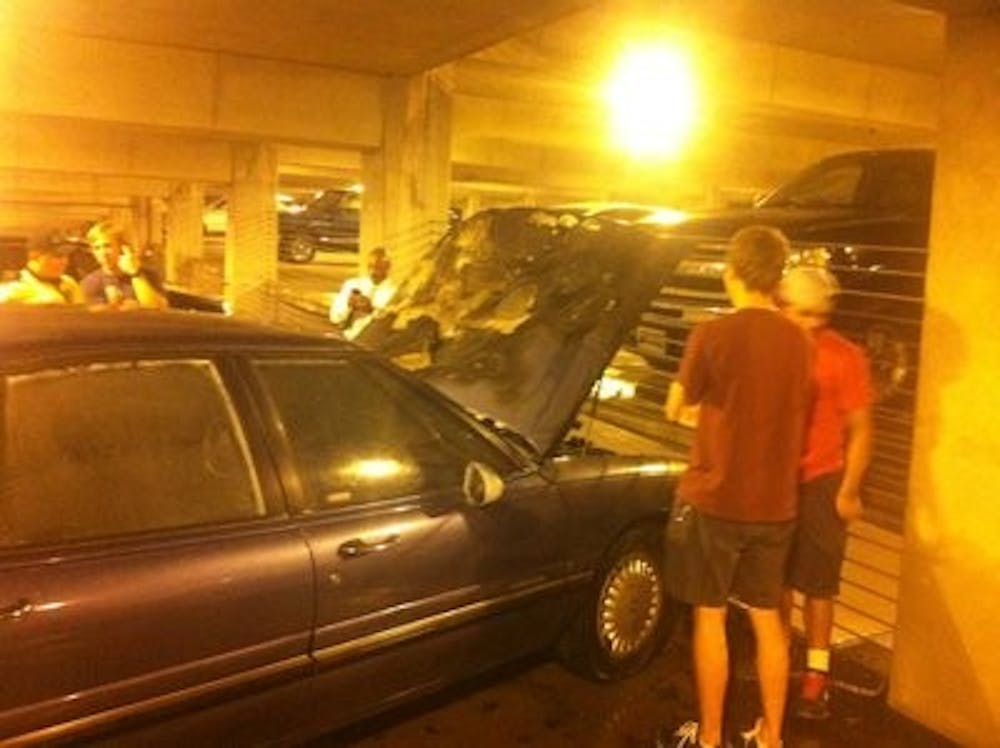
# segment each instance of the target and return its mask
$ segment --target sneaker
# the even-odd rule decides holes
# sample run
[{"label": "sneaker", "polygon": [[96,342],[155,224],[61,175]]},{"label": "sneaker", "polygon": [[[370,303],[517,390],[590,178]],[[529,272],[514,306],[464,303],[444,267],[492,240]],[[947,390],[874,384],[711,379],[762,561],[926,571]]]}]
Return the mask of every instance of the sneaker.
[{"label": "sneaker", "polygon": [[[663,728],[656,734],[655,748],[703,748],[698,738],[699,725],[697,721],[689,721],[672,731],[668,728]],[[729,748],[724,743],[720,748]]]},{"label": "sneaker", "polygon": [[809,670],[802,677],[800,694],[796,707],[796,714],[799,718],[814,720],[824,720],[830,716],[829,697],[829,674],[819,671]]},{"label": "sneaker", "polygon": [[758,718],[753,727],[749,730],[741,733],[741,736],[744,742],[744,748],[782,748],[783,742],[778,741],[777,745],[767,745],[760,741],[760,733],[762,728],[763,718]]}]

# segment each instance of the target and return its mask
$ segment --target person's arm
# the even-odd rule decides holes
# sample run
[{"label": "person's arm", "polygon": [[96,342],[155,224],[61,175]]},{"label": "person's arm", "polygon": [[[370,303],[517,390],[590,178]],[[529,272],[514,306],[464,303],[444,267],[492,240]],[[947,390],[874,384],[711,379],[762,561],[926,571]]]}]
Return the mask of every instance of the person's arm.
[{"label": "person's arm", "polygon": [[341,325],[346,321],[351,310],[349,301],[352,290],[357,286],[353,279],[347,279],[342,285],[339,291],[332,299],[329,314],[329,318],[330,322],[337,325]]},{"label": "person's arm", "polygon": [[119,270],[129,278],[138,306],[142,308],[159,309],[166,309],[168,305],[166,295],[162,290],[154,273],[143,267],[140,257],[131,247],[123,244],[121,256],[118,263]]},{"label": "person's arm", "polygon": [[866,407],[849,412],[846,419],[847,429],[843,478],[836,497],[836,508],[839,516],[847,522],[853,521],[861,516],[863,509],[860,493],[860,485],[871,458],[873,435],[873,425],[870,407]]},{"label": "person's arm", "polygon": [[668,421],[675,421],[693,427],[697,422],[698,406],[704,394],[706,376],[703,347],[703,325],[698,325],[692,331],[686,344],[677,377],[670,386],[664,408],[664,414]]},{"label": "person's arm", "polygon": [[857,348],[853,348],[844,359],[839,391],[840,397],[839,407],[846,414],[845,419],[846,438],[844,456],[844,474],[836,499],[836,508],[839,516],[848,522],[858,518],[863,510],[860,494],[860,486],[871,457],[873,437],[873,427],[872,410],[873,394],[869,364],[863,352]]},{"label": "person's arm", "polygon": [[136,300],[141,308],[159,309],[160,310],[168,308],[169,305],[166,296],[159,288],[152,278],[141,270],[137,273],[130,276],[132,288],[136,296]]},{"label": "person's arm", "polygon": [[672,422],[679,421],[685,398],[685,393],[683,385],[675,379],[670,385],[664,408],[665,416],[667,420]]},{"label": "person's arm", "polygon": [[70,276],[63,276],[61,279],[60,288],[69,304],[73,305],[84,304],[85,300],[84,295],[79,283]]}]

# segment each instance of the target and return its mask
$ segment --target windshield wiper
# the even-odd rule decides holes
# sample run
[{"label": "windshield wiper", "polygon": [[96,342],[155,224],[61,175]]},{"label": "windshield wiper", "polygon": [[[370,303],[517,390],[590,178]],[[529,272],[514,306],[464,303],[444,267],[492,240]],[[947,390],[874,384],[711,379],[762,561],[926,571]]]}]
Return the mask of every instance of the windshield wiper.
[{"label": "windshield wiper", "polygon": [[493,432],[502,438],[506,441],[511,442],[519,449],[537,460],[540,456],[539,451],[532,442],[523,435],[516,431],[506,426],[499,423],[492,418],[487,416],[477,416],[477,420]]}]

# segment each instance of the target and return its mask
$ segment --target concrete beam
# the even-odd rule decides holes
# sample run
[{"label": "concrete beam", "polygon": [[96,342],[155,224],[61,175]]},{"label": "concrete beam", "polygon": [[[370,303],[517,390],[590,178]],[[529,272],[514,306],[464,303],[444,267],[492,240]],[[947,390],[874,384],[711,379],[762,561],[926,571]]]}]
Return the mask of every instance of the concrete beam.
[{"label": "concrete beam", "polygon": [[23,170],[88,174],[104,176],[138,177],[171,180],[193,180],[207,182],[228,182],[231,174],[230,149],[226,142],[111,125],[106,123],[68,120],[59,118],[21,115],[0,118],[0,168]]},{"label": "concrete beam", "polygon": [[165,197],[170,189],[168,181],[151,178],[108,176],[62,172],[7,169],[0,169],[0,199],[9,202],[15,200],[28,200],[53,203],[82,202],[98,203],[136,197]]},{"label": "concrete beam", "polygon": [[[770,114],[781,124],[794,120],[825,131],[823,138],[840,129],[840,139],[850,142],[863,124],[865,143],[873,133],[888,141],[927,140],[936,129],[940,82],[937,76],[815,53],[787,46],[741,40],[719,35],[708,35],[699,46],[709,50],[699,62],[705,126],[715,129],[752,114],[755,126],[766,124]],[[498,137],[504,134],[518,142],[537,142],[560,146],[583,148],[606,147],[603,104],[591,71],[562,68],[559,76],[535,67],[538,63],[521,45],[511,45],[512,55],[502,56],[503,62],[478,59],[460,61],[452,66],[456,88],[456,132],[462,136]]]},{"label": "concrete beam", "polygon": [[924,8],[952,16],[986,15],[991,13],[995,14],[1000,13],[1000,4],[995,0],[897,0],[903,4]]},{"label": "concrete beam", "polygon": [[86,121],[95,120],[192,133],[362,148],[376,148],[381,140],[382,112],[382,78],[337,71],[322,67],[213,52],[95,38],[29,27],[6,26],[0,32],[0,111],[23,115],[40,115]]}]

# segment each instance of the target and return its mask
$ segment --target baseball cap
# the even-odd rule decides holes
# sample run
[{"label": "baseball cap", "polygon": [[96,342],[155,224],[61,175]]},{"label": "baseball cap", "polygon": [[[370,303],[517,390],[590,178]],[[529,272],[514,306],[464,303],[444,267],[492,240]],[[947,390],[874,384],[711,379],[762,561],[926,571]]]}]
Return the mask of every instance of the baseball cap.
[{"label": "baseball cap", "polygon": [[784,275],[779,288],[779,294],[783,302],[798,310],[822,313],[828,313],[834,305],[834,299],[840,288],[836,278],[824,268],[813,266],[798,266],[791,269]]},{"label": "baseball cap", "polygon": [[62,236],[58,234],[45,234],[30,235],[27,245],[28,251],[42,254],[68,256],[73,252],[76,247],[72,242],[67,240]]}]

